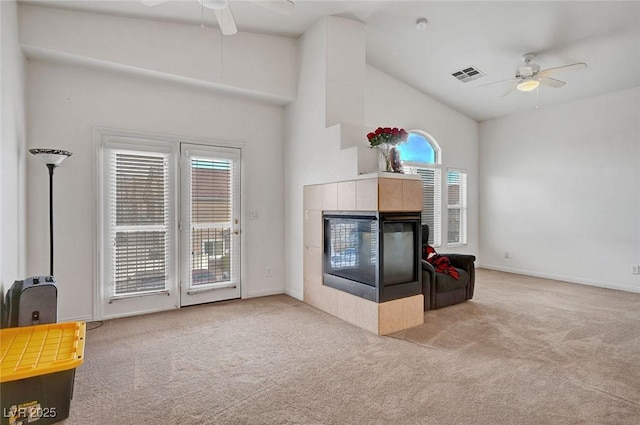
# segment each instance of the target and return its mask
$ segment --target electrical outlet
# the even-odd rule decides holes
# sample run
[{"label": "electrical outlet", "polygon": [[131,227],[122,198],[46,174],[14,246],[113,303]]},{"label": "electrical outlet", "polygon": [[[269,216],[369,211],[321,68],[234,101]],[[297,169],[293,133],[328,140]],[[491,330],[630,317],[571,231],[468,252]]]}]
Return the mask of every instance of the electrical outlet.
[{"label": "electrical outlet", "polygon": [[509,251],[505,251],[504,256],[505,259],[511,259],[514,257],[512,257],[510,252]]},{"label": "electrical outlet", "polygon": [[635,275],[640,275],[640,265],[632,265],[632,269],[631,273]]},{"label": "electrical outlet", "polygon": [[272,277],[272,270],[271,268],[267,268],[266,271],[266,277]]}]

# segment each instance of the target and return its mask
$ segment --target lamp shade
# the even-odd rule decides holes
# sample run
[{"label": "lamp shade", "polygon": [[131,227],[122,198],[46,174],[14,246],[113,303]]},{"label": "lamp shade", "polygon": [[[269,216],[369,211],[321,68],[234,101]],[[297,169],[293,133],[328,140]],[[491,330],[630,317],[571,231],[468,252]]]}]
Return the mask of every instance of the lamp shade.
[{"label": "lamp shade", "polygon": [[72,155],[72,153],[64,150],[54,149],[36,148],[38,149],[29,149],[29,152],[34,155],[41,160],[46,164],[51,164],[55,166],[59,166],[66,158]]}]

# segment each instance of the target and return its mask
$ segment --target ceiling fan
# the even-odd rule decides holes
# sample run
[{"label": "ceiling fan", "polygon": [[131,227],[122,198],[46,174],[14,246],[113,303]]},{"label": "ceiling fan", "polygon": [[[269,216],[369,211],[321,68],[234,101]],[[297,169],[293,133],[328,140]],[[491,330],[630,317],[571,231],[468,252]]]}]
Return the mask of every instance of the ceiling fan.
[{"label": "ceiling fan", "polygon": [[[238,32],[234,18],[229,4],[230,0],[195,0],[204,7],[214,10],[215,15],[223,35],[232,35]],[[293,9],[295,5],[292,0],[249,0],[254,3],[282,14],[289,15],[293,14]],[[140,0],[143,5],[150,6],[155,6],[166,2],[170,0]]]},{"label": "ceiling fan", "polygon": [[587,67],[587,64],[580,62],[541,70],[539,65],[532,63],[532,61],[535,57],[535,53],[527,53],[522,56],[525,65],[521,66],[516,69],[516,74],[514,78],[494,82],[488,84],[493,84],[510,81],[514,84],[502,96],[507,96],[515,90],[526,92],[531,91],[537,88],[541,85],[556,88],[564,86],[566,82],[551,77],[551,76],[564,71],[583,69]]}]

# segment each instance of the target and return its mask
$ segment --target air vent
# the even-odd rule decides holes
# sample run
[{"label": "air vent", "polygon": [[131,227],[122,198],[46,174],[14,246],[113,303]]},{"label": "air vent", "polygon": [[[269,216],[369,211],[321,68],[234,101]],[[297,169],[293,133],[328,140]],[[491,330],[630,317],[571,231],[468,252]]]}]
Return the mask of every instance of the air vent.
[{"label": "air vent", "polygon": [[464,83],[475,80],[486,75],[476,68],[472,66],[466,68],[452,73],[451,75],[457,79]]}]

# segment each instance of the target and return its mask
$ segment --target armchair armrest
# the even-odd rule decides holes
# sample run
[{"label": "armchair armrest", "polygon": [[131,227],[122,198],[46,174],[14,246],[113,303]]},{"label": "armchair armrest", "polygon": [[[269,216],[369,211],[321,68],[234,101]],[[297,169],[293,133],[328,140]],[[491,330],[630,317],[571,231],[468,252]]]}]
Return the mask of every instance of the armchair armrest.
[{"label": "armchair armrest", "polygon": [[431,301],[434,295],[435,290],[435,286],[436,272],[434,267],[429,263],[425,260],[421,260],[422,269],[421,280],[422,287],[422,291],[424,298],[424,311],[427,311],[431,309]]},{"label": "armchair armrest", "polygon": [[457,268],[463,269],[468,272],[474,267],[474,262],[476,258],[474,255],[460,254],[441,254],[449,258],[451,265]]},{"label": "armchair armrest", "polygon": [[476,258],[474,255],[460,254],[444,254],[449,258],[450,262],[454,267],[462,269],[466,271],[469,275],[469,283],[467,286],[467,299],[471,299],[473,297],[475,285],[475,269],[474,262]]}]

